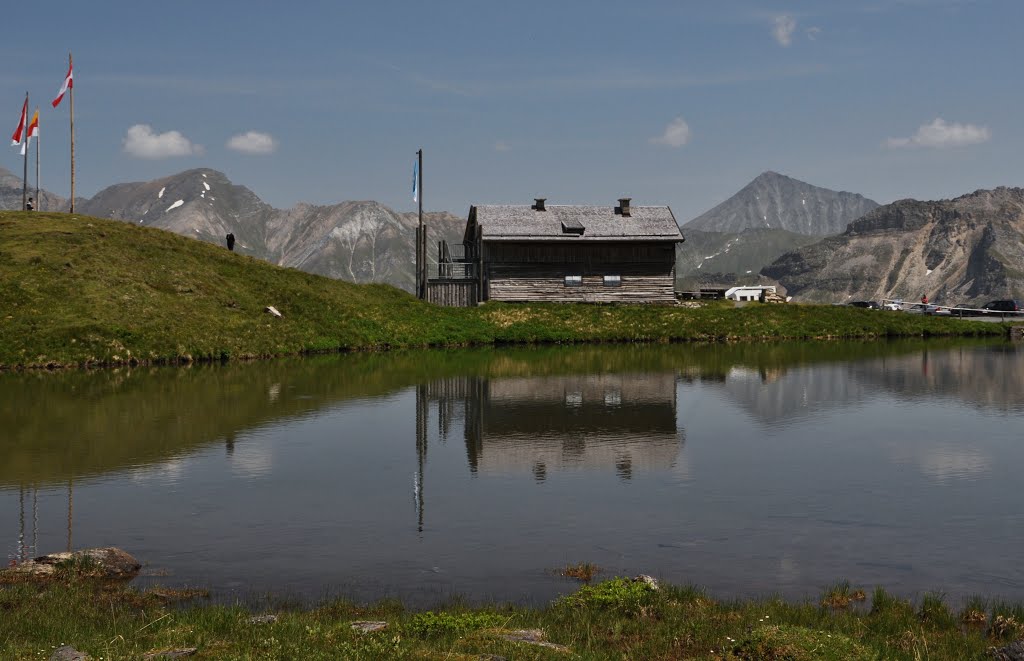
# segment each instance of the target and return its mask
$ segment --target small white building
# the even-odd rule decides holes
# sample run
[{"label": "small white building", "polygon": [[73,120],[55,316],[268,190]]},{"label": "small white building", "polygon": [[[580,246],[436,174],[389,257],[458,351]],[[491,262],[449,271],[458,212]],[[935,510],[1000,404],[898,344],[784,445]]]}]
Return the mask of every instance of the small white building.
[{"label": "small white building", "polygon": [[759,301],[763,292],[776,293],[776,286],[770,285],[768,286],[739,286],[728,289],[725,294],[725,299],[736,301]]}]

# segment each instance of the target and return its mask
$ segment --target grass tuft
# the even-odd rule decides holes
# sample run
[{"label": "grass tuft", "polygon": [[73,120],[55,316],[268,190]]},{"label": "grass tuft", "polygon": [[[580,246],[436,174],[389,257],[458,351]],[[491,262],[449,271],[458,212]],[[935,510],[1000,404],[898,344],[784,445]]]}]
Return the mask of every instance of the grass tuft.
[{"label": "grass tuft", "polygon": [[586,562],[571,564],[564,567],[558,571],[559,575],[569,578],[573,578],[588,583],[593,580],[596,575],[602,571],[600,567],[592,563]]}]

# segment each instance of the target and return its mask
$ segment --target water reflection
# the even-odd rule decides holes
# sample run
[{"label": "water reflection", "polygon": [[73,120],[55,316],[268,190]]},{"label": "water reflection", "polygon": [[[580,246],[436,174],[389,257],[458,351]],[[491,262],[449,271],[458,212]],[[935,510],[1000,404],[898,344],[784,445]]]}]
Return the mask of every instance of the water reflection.
[{"label": "water reflection", "polygon": [[[454,377],[430,382],[417,388],[417,410],[425,405],[436,412],[441,438],[447,441],[455,424],[461,424],[469,469],[474,473],[532,473],[536,481],[543,482],[551,471],[613,468],[620,479],[629,480],[635,471],[675,467],[685,435],[678,427],[676,411],[676,373],[629,373],[487,379],[480,377]],[[417,446],[426,445],[418,436]]]},{"label": "water reflection", "polygon": [[782,367],[765,370],[743,365],[734,366],[720,379],[725,391],[739,406],[764,424],[785,425],[826,410],[859,405],[883,392],[911,405],[919,400],[942,398],[1000,413],[1019,413],[1024,411],[1024,358],[1019,344],[1002,343],[997,345],[969,346],[937,350],[925,348],[917,352],[840,363]]},{"label": "water reflection", "polygon": [[[1016,432],[1024,418],[1024,355],[1017,344],[927,342],[805,345],[552,347],[343,356],[243,365],[84,373],[2,375],[0,386],[0,521],[4,550],[12,560],[74,546],[123,545],[176,580],[227,590],[293,590],[316,598],[337,584],[356,597],[443,591],[515,600],[571,589],[544,571],[560,564],[588,560],[617,573],[653,572],[675,581],[697,581],[727,595],[772,590],[799,596],[835,579],[876,580],[899,589],[986,591],[1000,587],[1024,598],[1024,575],[1011,555],[1024,541],[1023,517],[1002,494],[1012,490],[1023,453]],[[949,541],[986,539],[970,554]]]}]

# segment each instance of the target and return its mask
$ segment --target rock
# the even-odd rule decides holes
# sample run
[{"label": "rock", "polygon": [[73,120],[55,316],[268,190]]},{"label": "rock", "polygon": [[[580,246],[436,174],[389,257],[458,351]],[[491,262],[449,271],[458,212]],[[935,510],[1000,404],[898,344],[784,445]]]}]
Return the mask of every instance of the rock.
[{"label": "rock", "polygon": [[989,655],[997,661],[1024,661],[1024,640],[1018,640],[1006,646],[999,648],[991,647],[988,651]]},{"label": "rock", "polygon": [[249,618],[249,623],[254,624],[272,624],[278,622],[278,616],[273,614],[263,614],[265,615],[260,615]]},{"label": "rock", "polygon": [[199,649],[195,648],[181,648],[183,649],[170,650],[148,653],[143,656],[143,659],[181,658],[195,655]]},{"label": "rock", "polygon": [[277,318],[281,318],[282,314],[273,306],[268,306],[265,308],[265,312],[266,312]]},{"label": "rock", "polygon": [[357,621],[351,623],[351,628],[361,633],[367,633],[379,631],[385,629],[388,625],[388,623],[384,621]]},{"label": "rock", "polygon": [[19,575],[43,578],[51,576],[63,565],[70,565],[78,575],[95,578],[112,579],[130,579],[137,575],[141,565],[133,556],[121,549],[113,547],[108,547],[69,552],[56,553],[38,557],[2,571],[0,575]]},{"label": "rock", "polygon": [[776,292],[772,292],[767,290],[763,290],[761,295],[760,302],[765,303],[772,303],[777,304],[779,303],[786,304],[786,298]]},{"label": "rock", "polygon": [[570,652],[569,648],[563,645],[544,641],[545,635],[542,629],[526,629],[504,632],[497,637],[514,642],[519,642],[533,645],[562,652]]},{"label": "rock", "polygon": [[656,579],[648,575],[639,575],[633,578],[633,582],[641,582],[646,584],[651,589],[656,591],[660,589],[658,582]]},{"label": "rock", "polygon": [[56,649],[49,658],[49,661],[87,661],[90,657],[86,654],[77,650],[73,646],[65,645]]}]

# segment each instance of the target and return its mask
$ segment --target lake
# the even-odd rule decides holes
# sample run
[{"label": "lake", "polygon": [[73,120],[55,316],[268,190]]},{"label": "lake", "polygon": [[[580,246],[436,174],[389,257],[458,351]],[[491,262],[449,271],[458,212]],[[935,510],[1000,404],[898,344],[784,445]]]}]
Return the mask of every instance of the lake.
[{"label": "lake", "polygon": [[910,598],[934,590],[955,598],[976,594],[1024,601],[1024,516],[1018,495],[1024,461],[1024,347],[1018,344],[941,341],[754,345],[636,345],[515,348],[343,355],[239,364],[0,375],[0,548],[8,561],[71,548],[120,545],[145,563],[138,585],[204,586],[220,600],[271,595],[308,601],[334,595],[366,600],[397,596],[412,605],[431,605],[452,597],[537,604],[577,587],[555,571],[569,563],[595,562],[607,576],[647,573],[672,582],[699,585],[721,598],[779,594],[789,598],[811,597],[840,579],[868,589],[879,585]]}]

